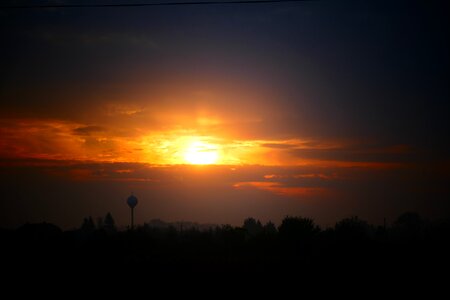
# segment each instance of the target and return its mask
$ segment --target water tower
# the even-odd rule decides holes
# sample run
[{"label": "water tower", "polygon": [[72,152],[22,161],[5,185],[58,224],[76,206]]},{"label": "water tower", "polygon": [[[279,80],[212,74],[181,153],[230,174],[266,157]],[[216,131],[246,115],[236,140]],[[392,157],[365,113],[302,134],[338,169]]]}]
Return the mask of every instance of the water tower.
[{"label": "water tower", "polygon": [[132,195],[128,197],[127,202],[128,205],[131,209],[131,227],[129,228],[133,229],[134,227],[134,209],[138,202],[138,200],[132,193]]}]

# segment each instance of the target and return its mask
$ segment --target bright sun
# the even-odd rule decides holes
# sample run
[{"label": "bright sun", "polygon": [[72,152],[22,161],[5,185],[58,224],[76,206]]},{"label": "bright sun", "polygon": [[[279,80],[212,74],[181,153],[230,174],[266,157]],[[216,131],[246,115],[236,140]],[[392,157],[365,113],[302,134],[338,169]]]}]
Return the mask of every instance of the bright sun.
[{"label": "bright sun", "polygon": [[208,164],[212,164],[216,163],[219,157],[217,146],[207,143],[199,141],[195,141],[190,143],[186,150],[184,155],[184,159],[187,163],[192,164],[204,165]]}]

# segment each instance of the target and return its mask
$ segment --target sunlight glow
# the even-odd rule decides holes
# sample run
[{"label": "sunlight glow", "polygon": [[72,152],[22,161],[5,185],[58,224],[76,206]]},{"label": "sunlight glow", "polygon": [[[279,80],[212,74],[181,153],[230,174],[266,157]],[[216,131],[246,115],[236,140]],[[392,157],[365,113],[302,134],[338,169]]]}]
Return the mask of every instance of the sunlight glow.
[{"label": "sunlight glow", "polygon": [[184,159],[187,163],[192,164],[204,165],[209,164],[213,164],[217,162],[219,155],[217,146],[205,142],[197,141],[193,141],[188,147],[184,155]]}]

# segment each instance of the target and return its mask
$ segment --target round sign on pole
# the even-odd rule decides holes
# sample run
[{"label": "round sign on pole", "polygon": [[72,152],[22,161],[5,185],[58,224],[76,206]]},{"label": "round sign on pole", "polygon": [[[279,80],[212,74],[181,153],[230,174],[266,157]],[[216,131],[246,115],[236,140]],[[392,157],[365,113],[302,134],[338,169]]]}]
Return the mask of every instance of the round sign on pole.
[{"label": "round sign on pole", "polygon": [[128,196],[127,203],[130,208],[134,208],[137,204],[138,203],[138,199],[133,195],[132,194],[129,198]]}]

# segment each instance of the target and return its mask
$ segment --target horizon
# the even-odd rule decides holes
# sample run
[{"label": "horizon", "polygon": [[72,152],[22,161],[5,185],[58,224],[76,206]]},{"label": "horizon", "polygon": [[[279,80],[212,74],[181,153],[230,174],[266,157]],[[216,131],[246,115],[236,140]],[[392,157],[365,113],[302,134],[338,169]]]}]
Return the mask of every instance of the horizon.
[{"label": "horizon", "polygon": [[[102,216],[85,216],[78,226],[64,228],[57,224],[45,221],[27,222],[13,228],[9,228],[1,227],[0,229],[7,230],[18,230],[26,226],[39,226],[45,224],[55,226],[63,231],[74,231],[83,230],[83,225],[88,221],[92,221],[93,230],[111,229],[118,232],[123,231],[138,230],[144,228],[167,229],[173,228],[178,231],[189,230],[209,231],[215,229],[222,229],[230,226],[235,229],[242,228],[246,229],[246,221],[252,220],[260,224],[262,228],[268,225],[274,225],[276,232],[286,219],[291,219],[310,220],[318,230],[322,231],[333,230],[343,222],[353,222],[367,225],[367,235],[372,230],[376,230],[382,228],[386,230],[394,229],[400,226],[411,226],[411,224],[404,224],[399,221],[402,217],[412,215],[418,218],[415,222],[420,222],[420,226],[430,226],[430,224],[444,227],[449,218],[432,219],[428,219],[414,212],[405,212],[399,215],[394,219],[389,221],[385,218],[379,223],[371,223],[354,215],[345,217],[336,221],[334,224],[329,224],[323,225],[316,223],[314,219],[306,216],[285,216],[279,223],[275,223],[270,220],[263,222],[257,218],[249,217],[242,220],[241,224],[209,223],[194,222],[187,220],[165,220],[157,218],[144,221],[138,224],[134,224],[134,229],[131,229],[130,224],[117,224],[112,213],[108,212]],[[106,215],[112,216],[112,224],[105,224]],[[396,224],[401,223],[401,225]]]}]

